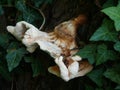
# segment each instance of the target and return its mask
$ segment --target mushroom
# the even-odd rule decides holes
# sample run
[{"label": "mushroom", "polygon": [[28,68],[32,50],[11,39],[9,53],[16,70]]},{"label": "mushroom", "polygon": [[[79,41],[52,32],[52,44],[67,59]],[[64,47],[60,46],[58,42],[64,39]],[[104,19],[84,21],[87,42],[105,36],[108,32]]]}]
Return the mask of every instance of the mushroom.
[{"label": "mushroom", "polygon": [[53,31],[49,33],[38,30],[37,28],[30,24],[24,21],[19,22],[15,25],[17,26],[8,26],[7,28],[8,32],[9,32],[24,44],[29,52],[31,53],[35,51],[35,49],[39,46],[41,50],[48,52],[55,60],[56,66],[49,67],[48,70],[49,72],[62,78],[63,80],[68,81],[71,79],[81,76],[83,76],[92,70],[93,66],[86,60],[84,62],[80,56],[74,55],[79,51],[78,46],[75,39],[76,37],[76,33],[78,26],[84,24],[86,20],[86,16],[84,15],[79,15],[78,17],[71,20],[66,21],[56,26]]},{"label": "mushroom", "polygon": [[37,31],[38,31],[38,29],[32,25],[24,21],[21,21],[17,23],[16,26],[7,26],[8,33],[9,31],[14,37],[18,39],[18,40],[24,42],[22,43],[26,45],[24,46],[26,46],[28,51],[32,53],[33,52],[34,52],[37,47],[37,46],[34,41],[32,41],[29,39],[30,38],[31,38],[30,36],[29,38],[29,35],[27,34],[31,33],[32,36],[32,40],[34,39],[35,36]]},{"label": "mushroom", "polygon": [[67,65],[65,62],[64,63],[64,57],[60,56],[60,57],[55,59],[55,61],[57,65],[56,66],[52,66],[48,68],[48,71],[53,74],[57,76],[62,78],[64,81],[68,81],[74,78],[78,77],[83,76],[88,73],[93,69],[93,66],[90,64],[89,63],[87,60],[84,60],[80,59],[80,56],[78,61],[78,58],[73,58],[77,56],[72,57],[68,57],[70,58],[66,60],[65,61],[67,61]]}]

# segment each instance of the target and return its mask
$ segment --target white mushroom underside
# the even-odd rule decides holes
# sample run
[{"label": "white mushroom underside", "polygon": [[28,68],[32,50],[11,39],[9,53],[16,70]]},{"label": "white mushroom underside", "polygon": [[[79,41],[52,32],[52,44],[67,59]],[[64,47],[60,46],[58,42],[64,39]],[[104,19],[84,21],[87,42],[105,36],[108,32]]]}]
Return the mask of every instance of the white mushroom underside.
[{"label": "white mushroom underside", "polygon": [[[37,28],[30,24],[24,21],[23,21],[16,23],[16,26],[7,26],[7,28],[8,32],[9,32],[24,44],[29,52],[31,53],[35,51],[35,49],[39,46],[41,50],[48,52],[49,52],[49,53],[55,60],[55,62],[58,66],[60,71],[60,75],[63,80],[67,81],[73,78],[80,76],[82,76],[88,72],[92,69],[92,67],[90,70],[86,70],[83,74],[83,75],[79,72],[79,67],[80,69],[78,61],[82,60],[80,56],[74,56],[72,55],[70,56],[73,61],[72,65],[71,63],[67,68],[63,61],[64,60],[63,56],[61,56],[63,52],[63,48],[66,48],[68,44],[68,43],[63,40],[65,39],[61,40],[63,41],[63,43],[59,41],[62,41],[57,38],[52,39],[52,36],[45,32],[41,31],[40,32]],[[73,41],[70,45],[68,49],[75,48],[76,46],[75,41],[74,43],[74,39]],[[70,26],[74,26],[70,24],[69,26],[68,24],[69,29],[71,27],[70,31],[71,30],[74,28]],[[54,44],[53,42],[54,40]]]}]

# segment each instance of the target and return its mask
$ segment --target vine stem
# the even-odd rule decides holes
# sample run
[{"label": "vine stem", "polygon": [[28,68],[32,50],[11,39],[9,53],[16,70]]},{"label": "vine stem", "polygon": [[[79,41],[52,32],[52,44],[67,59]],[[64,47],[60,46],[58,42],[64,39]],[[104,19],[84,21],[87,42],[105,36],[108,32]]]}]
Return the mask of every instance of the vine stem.
[{"label": "vine stem", "polygon": [[[42,10],[35,7],[28,3],[25,4],[27,4],[31,7],[39,11],[43,18],[43,22],[40,27],[39,30],[40,30],[44,27],[46,20],[44,13],[41,11]],[[9,5],[0,5],[3,7],[13,7],[15,6]]]},{"label": "vine stem", "polygon": [[39,29],[40,30],[44,27],[46,20],[44,13],[40,10],[42,9],[38,9],[41,14],[43,18],[43,22]]},{"label": "vine stem", "polygon": [[39,30],[40,30],[44,27],[46,20],[44,13],[41,11],[42,10],[35,7],[28,3],[27,3],[29,6],[39,11],[43,18],[43,22],[40,27]]}]

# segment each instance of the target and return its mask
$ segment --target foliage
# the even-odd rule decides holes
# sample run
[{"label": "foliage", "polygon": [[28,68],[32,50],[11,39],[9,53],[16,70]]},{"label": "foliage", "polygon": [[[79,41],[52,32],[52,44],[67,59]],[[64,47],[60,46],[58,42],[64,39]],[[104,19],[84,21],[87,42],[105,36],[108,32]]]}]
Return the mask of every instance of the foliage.
[{"label": "foliage", "polygon": [[99,27],[90,39],[92,41],[101,41],[99,40],[107,41],[111,41],[115,42],[119,39],[117,37],[118,33],[114,30],[113,22],[109,20],[105,19],[104,21],[103,19],[103,22],[101,26],[102,27]]},{"label": "foliage", "polygon": [[44,70],[42,69],[43,67],[39,59],[36,59],[35,61],[34,57],[24,57],[25,62],[27,63],[31,63],[31,65],[33,73],[33,77],[38,76],[40,73],[41,75],[41,71],[43,74]]},{"label": "foliage", "polygon": [[8,62],[8,67],[9,71],[11,71],[18,66],[24,55],[25,55],[26,51],[24,48],[20,48],[16,50],[17,49],[12,48],[12,50],[9,50],[9,51],[6,56],[7,64]]},{"label": "foliage", "polygon": [[[45,72],[42,69],[42,65],[40,61],[41,60],[35,59],[37,58],[33,56],[32,58],[30,57],[26,57],[26,55],[30,54],[28,53],[23,45],[15,39],[9,34],[6,32],[6,28],[1,34],[0,32],[0,49],[1,47],[0,52],[0,74],[5,78],[8,80],[11,80],[11,74],[15,72],[16,72],[16,68],[20,68],[20,63],[24,61],[24,62],[29,63],[31,63],[31,65],[33,73],[33,77],[38,76],[41,72]],[[4,15],[4,8],[7,7],[7,9],[12,8],[14,8],[15,12],[16,13],[12,13],[12,15],[16,14],[17,11],[17,14],[15,18],[16,23],[17,22],[23,20],[33,24],[38,27],[39,27],[37,23],[39,20],[39,26],[42,22],[43,17],[41,15],[39,11],[36,7],[41,7],[39,6],[43,3],[46,3],[51,4],[52,2],[52,0],[30,0],[33,2],[27,3],[27,0],[1,0],[0,3],[0,15]],[[30,4],[33,3],[34,5]],[[8,70],[7,68],[8,66]]]},{"label": "foliage", "polygon": [[107,15],[114,21],[115,27],[117,31],[120,31],[120,18],[119,14],[120,10],[120,5],[118,3],[118,5],[113,7],[109,7],[105,9],[102,10],[102,12],[103,12]]},{"label": "foliage", "polygon": [[[120,43],[119,39],[120,23],[120,6],[119,1],[116,7],[113,0],[107,0],[105,4],[104,2],[103,8],[105,8],[100,11],[107,15],[105,16],[101,25],[93,34],[90,38],[89,40],[90,40],[89,44],[85,46],[81,49],[80,50],[77,54],[84,58],[86,58],[90,61],[89,62],[95,65],[94,67],[95,69],[87,75],[99,88],[95,89],[98,90],[103,90],[105,84],[107,83],[108,84],[113,83],[113,82],[116,83],[116,88],[114,87],[108,86],[106,87],[109,87],[108,89],[106,88],[104,90],[112,90],[114,89],[119,90],[119,86],[117,86],[118,85],[120,84],[120,72],[119,68],[120,64],[119,57],[120,53]],[[110,82],[111,80],[112,82]],[[107,78],[109,79],[106,79]],[[100,88],[101,87],[103,88]]]},{"label": "foliage", "polygon": [[101,69],[97,69],[92,71],[92,72],[87,75],[88,77],[100,87],[103,85],[103,79],[104,81],[103,76],[104,69],[102,67]]},{"label": "foliage", "polygon": [[[96,45],[92,44],[88,44],[90,45],[87,45],[76,54],[80,55],[82,58],[87,58],[91,64],[95,63],[95,59],[96,47],[97,49]],[[93,48],[94,48],[94,49],[93,50]]]},{"label": "foliage", "polygon": [[[92,65],[93,63],[94,68],[90,73],[86,75],[85,79],[77,78],[84,84],[83,87],[86,90],[120,90],[120,69],[119,71],[120,65],[120,40],[119,42],[120,37],[119,33],[120,29],[120,0],[118,1],[117,6],[114,0],[106,0],[106,1],[103,5],[101,12],[101,13],[105,14],[104,18],[101,24],[95,32],[91,32],[93,33],[91,37],[89,38],[89,42],[82,48],[81,48],[77,54],[78,55],[79,55],[83,58],[88,60]],[[29,64],[33,73],[33,77],[35,77],[45,72],[43,69],[43,64],[41,59],[45,59],[43,58],[39,57],[33,54],[30,54],[26,51],[24,46],[12,36],[5,31],[7,30],[3,30],[3,33],[0,33],[0,73],[5,79],[10,80],[12,79],[11,75],[15,73],[17,68],[21,68],[21,65],[23,62]],[[15,22],[19,21],[24,20],[38,27],[42,22],[42,17],[38,10],[35,8],[39,8],[43,3],[51,4],[53,0],[32,0],[28,4],[27,0],[1,0],[0,3],[0,15],[3,15],[5,12],[4,8],[7,7],[11,7],[15,8],[15,13],[10,14],[14,16],[15,16]],[[44,60],[42,60],[46,63],[48,61]],[[41,56],[44,54],[40,54]]]}]

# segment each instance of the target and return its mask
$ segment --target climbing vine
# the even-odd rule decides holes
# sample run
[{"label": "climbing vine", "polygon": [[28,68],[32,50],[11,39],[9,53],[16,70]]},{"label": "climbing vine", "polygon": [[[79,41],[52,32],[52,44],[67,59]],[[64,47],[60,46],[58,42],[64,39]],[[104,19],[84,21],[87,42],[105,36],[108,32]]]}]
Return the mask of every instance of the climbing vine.
[{"label": "climbing vine", "polygon": [[[120,0],[106,0],[106,1],[101,7],[101,13],[105,15],[104,16],[101,24],[100,25],[93,33],[90,37],[88,43],[84,45],[84,47],[80,49],[77,55],[79,55],[83,58],[88,59],[88,60],[94,67],[94,69],[84,77],[87,77],[84,79],[79,78],[84,85],[85,90],[120,90],[120,69],[119,71],[120,65],[120,15]],[[44,68],[42,63],[46,62],[45,61],[44,59],[44,62],[39,59],[34,53],[32,54],[28,53],[23,45],[18,41],[11,35],[7,33],[5,28],[3,28],[0,32],[0,72],[1,76],[5,78],[7,80],[12,80],[12,74],[17,73],[15,72],[19,73],[20,69],[23,73],[24,70],[21,68],[25,67],[20,64],[24,63],[28,63],[31,68],[33,74],[33,78],[41,74],[45,76],[46,76],[45,71],[48,68]],[[28,0],[1,0],[0,3],[0,14],[1,16],[5,14],[6,12],[6,8],[13,8],[15,12],[9,11],[9,15],[7,24],[13,24],[12,18],[14,17],[14,23],[23,20],[32,24],[39,28],[43,21],[43,16],[42,18],[40,11],[34,8],[37,8],[44,3],[50,4],[55,0],[31,0],[28,4]],[[40,52],[41,56],[44,52]],[[45,58],[40,58],[43,59]]]}]

